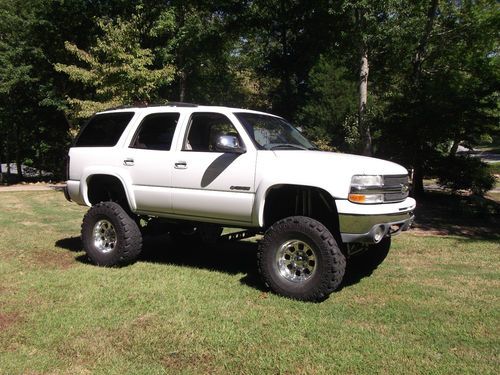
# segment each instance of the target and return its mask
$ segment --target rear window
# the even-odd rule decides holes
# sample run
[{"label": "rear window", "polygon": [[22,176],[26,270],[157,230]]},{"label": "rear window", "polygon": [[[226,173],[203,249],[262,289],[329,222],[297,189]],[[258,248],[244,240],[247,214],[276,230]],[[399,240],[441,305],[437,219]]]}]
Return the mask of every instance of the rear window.
[{"label": "rear window", "polygon": [[82,130],[75,143],[75,147],[110,147],[115,146],[127,125],[133,116],[135,112],[122,112],[118,113],[106,113],[93,116]]}]

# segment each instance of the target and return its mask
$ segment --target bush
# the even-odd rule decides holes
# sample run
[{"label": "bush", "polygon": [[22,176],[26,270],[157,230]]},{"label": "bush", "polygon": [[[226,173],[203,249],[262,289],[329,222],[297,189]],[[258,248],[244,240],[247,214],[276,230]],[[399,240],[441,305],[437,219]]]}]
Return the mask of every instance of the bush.
[{"label": "bush", "polygon": [[483,195],[494,187],[496,181],[487,164],[483,162],[478,158],[466,156],[455,156],[442,159],[439,166],[436,171],[438,175],[438,183],[453,190],[468,190],[478,195]]}]

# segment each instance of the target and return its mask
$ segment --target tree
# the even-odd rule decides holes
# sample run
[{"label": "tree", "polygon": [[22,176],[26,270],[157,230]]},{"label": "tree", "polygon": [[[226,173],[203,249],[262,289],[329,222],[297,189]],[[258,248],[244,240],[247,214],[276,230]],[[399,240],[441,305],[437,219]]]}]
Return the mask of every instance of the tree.
[{"label": "tree", "polygon": [[267,1],[251,1],[241,21],[244,27],[240,40],[241,47],[239,51],[249,64],[247,66],[257,81],[257,86],[263,89],[261,95],[266,97],[270,105],[267,109],[288,118],[293,118],[306,99],[306,95],[310,71],[317,62],[322,53],[328,53],[335,35],[342,25],[341,18],[338,14],[330,12],[329,1],[323,0],[312,3],[304,0],[284,1],[279,0]]},{"label": "tree", "polygon": [[392,80],[387,101],[386,116],[379,121],[382,128],[381,148],[384,155],[392,157],[414,168],[414,188],[417,195],[423,193],[423,179],[426,174],[433,173],[442,158],[449,154],[450,145],[454,143],[456,147],[460,141],[467,139],[478,139],[480,135],[492,131],[493,126],[498,128],[498,84],[499,80],[497,35],[498,15],[494,1],[439,2],[428,0],[414,4],[414,18],[402,20],[404,27],[400,37],[402,41],[406,41],[403,64],[399,74]]},{"label": "tree", "polygon": [[355,151],[359,145],[359,134],[356,119],[357,106],[356,102],[357,94],[357,86],[349,71],[340,64],[334,57],[322,55],[311,71],[308,80],[308,90],[305,105],[301,107],[297,116],[298,123],[305,128],[307,135],[318,144],[326,148],[332,147],[336,149]]},{"label": "tree", "polygon": [[[370,67],[375,61],[375,68],[379,70],[378,77],[382,76],[381,71],[385,63],[386,38],[393,30],[395,26],[391,19],[402,6],[400,2],[392,1],[345,0],[332,3],[330,12],[341,16],[345,21],[340,37],[334,39],[332,44],[337,52],[349,56],[343,61],[356,76],[358,90],[357,121],[357,131],[359,135],[358,150],[361,154],[370,156],[373,152],[373,132],[372,125],[374,112],[372,106],[378,101],[377,91],[380,90],[377,86],[384,81],[377,79],[377,72],[370,71]],[[375,79],[370,79],[375,72]]]},{"label": "tree", "polygon": [[64,169],[64,159],[70,139],[68,135],[68,123],[62,111],[64,104],[62,92],[68,89],[66,82],[58,77],[53,68],[52,61],[61,61],[64,57],[64,38],[70,37],[75,38],[82,44],[93,37],[94,31],[90,21],[96,9],[93,2],[82,0],[73,0],[61,3],[50,0],[2,0],[0,17],[0,158],[9,163],[15,160],[19,170],[22,164],[53,172],[56,177],[61,177]]},{"label": "tree", "polygon": [[75,45],[69,42],[65,42],[66,49],[74,55],[86,67],[56,63],[54,66],[57,71],[66,73],[72,81],[80,82],[83,86],[93,88],[91,97],[82,99],[78,98],[68,98],[68,103],[75,109],[73,113],[75,118],[85,118],[100,110],[128,103],[139,102],[150,102],[162,85],[168,84],[173,78],[175,71],[173,66],[166,64],[159,69],[151,69],[154,60],[154,56],[151,50],[141,47],[141,33],[139,16],[130,21],[126,21],[119,18],[114,22],[103,18],[98,23],[104,34],[102,37],[97,38],[96,44],[90,48],[89,52],[80,49]]}]

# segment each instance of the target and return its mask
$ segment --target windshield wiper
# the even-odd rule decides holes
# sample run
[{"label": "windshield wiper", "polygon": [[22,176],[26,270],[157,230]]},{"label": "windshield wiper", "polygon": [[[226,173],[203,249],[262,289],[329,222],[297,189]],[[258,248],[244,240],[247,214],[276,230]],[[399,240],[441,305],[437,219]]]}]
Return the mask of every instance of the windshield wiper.
[{"label": "windshield wiper", "polygon": [[307,148],[303,146],[295,144],[291,144],[288,143],[284,144],[279,144],[271,145],[267,148],[270,150],[276,149],[279,148],[290,148],[303,150],[307,150]]}]

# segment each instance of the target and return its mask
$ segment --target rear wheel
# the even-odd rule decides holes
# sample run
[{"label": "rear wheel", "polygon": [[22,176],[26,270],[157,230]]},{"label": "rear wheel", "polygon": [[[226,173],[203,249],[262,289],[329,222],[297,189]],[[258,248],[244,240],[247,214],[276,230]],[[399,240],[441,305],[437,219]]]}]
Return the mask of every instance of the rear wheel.
[{"label": "rear wheel", "polygon": [[269,228],[259,246],[258,253],[258,266],[265,283],[276,293],[291,298],[308,301],[319,301],[323,300],[340,285],[345,272],[346,263],[345,257],[339,248],[331,232],[321,223],[311,218],[300,216],[292,216],[279,221]]},{"label": "rear wheel", "polygon": [[83,219],[81,235],[84,249],[92,262],[97,265],[102,266],[119,266],[131,263],[136,260],[142,249],[142,238],[141,233],[137,224],[125,211],[121,206],[113,202],[102,202],[91,207]]}]

